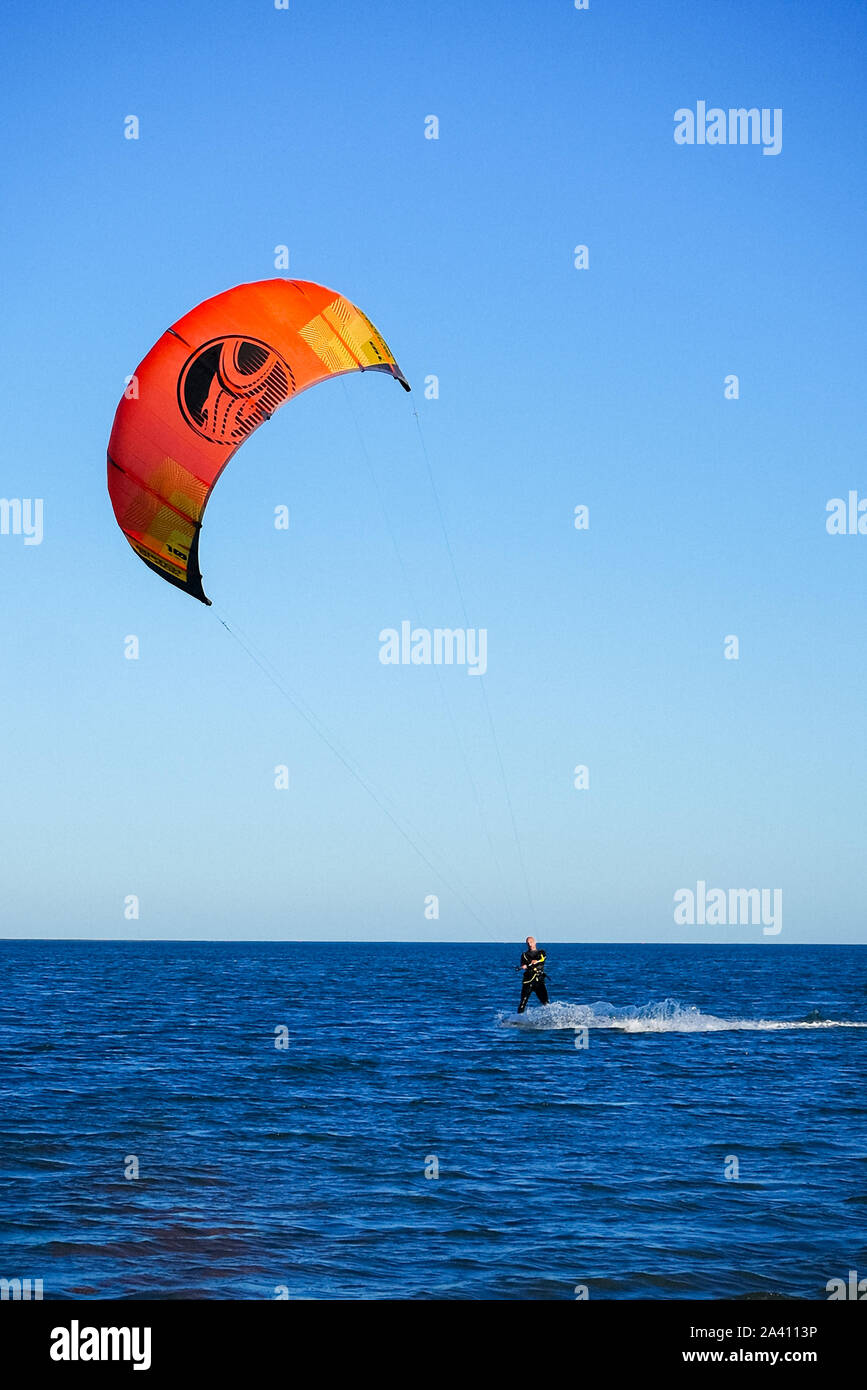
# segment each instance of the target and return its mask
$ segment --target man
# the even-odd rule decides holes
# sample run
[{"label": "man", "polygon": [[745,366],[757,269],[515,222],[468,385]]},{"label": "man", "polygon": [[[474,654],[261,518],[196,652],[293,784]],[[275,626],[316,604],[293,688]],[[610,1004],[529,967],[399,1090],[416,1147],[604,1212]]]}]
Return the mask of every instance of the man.
[{"label": "man", "polygon": [[522,983],[520,1002],[518,1008],[518,1014],[525,1011],[531,993],[535,993],[541,1005],[545,1005],[549,1002],[545,982],[545,974],[543,964],[546,958],[544,951],[538,948],[534,937],[530,936],[526,939],[526,949],[521,956],[521,969],[524,973]]}]

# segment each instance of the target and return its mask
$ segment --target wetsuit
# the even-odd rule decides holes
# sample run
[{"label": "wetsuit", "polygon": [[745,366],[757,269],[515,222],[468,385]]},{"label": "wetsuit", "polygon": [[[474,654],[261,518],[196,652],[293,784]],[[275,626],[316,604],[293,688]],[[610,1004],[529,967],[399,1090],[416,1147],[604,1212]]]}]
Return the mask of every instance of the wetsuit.
[{"label": "wetsuit", "polygon": [[544,951],[538,948],[532,951],[526,950],[521,954],[521,964],[528,966],[523,975],[520,1001],[517,1012],[522,1013],[526,1008],[531,993],[535,993],[540,1003],[544,1005],[548,1003],[548,995],[544,980],[543,964],[546,958]]}]

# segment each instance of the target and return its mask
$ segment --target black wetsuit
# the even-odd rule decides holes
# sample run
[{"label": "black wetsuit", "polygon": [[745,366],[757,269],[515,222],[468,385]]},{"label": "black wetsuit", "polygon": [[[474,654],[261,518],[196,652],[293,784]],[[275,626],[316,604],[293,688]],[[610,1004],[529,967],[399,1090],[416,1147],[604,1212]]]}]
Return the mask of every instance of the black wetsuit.
[{"label": "black wetsuit", "polygon": [[544,974],[543,965],[546,958],[544,951],[538,948],[532,951],[526,949],[521,955],[521,964],[528,967],[523,973],[520,1001],[517,1012],[522,1013],[526,1008],[531,993],[535,993],[540,1003],[544,1005],[548,1003],[548,995],[544,980]]}]

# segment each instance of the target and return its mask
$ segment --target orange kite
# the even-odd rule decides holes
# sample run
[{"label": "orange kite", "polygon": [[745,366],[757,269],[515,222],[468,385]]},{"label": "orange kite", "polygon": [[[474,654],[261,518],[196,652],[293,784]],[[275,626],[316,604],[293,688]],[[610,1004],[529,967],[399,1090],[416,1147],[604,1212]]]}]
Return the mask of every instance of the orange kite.
[{"label": "orange kite", "polygon": [[276,279],[237,286],[201,303],[167,330],[143,360],[117,409],[108,447],[108,489],[117,522],[140,558],[159,575],[206,604],[198,561],[199,534],[207,501],[223,469],[246,438],[278,408],[301,391],[328,378],[354,371],[385,371],[410,388],[382,336],[359,309],[336,292],[310,282]]}]

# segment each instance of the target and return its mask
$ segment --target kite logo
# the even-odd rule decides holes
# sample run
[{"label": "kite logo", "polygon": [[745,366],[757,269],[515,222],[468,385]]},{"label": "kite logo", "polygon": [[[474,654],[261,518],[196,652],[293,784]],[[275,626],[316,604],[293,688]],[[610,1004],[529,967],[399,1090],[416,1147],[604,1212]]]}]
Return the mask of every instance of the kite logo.
[{"label": "kite logo", "polygon": [[296,386],[291,368],[273,348],[257,340],[244,337],[227,337],[203,344],[185,363],[178,381],[178,399],[180,410],[189,426],[208,441],[235,448],[295,392]]}]

